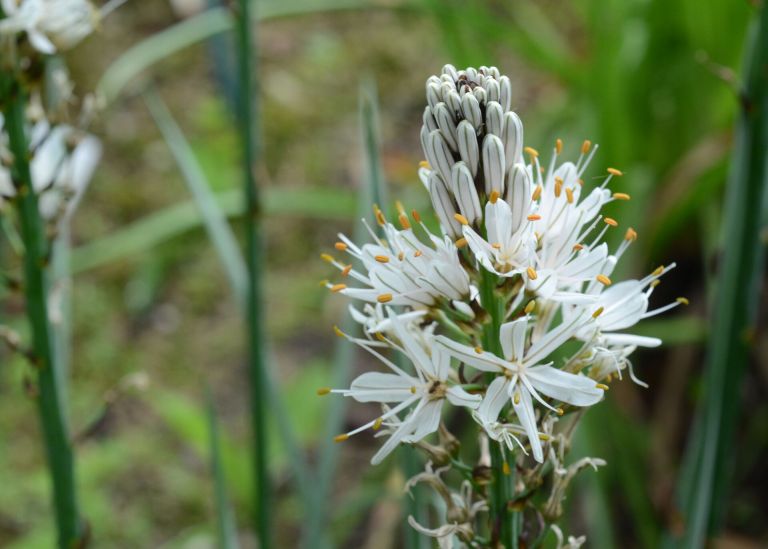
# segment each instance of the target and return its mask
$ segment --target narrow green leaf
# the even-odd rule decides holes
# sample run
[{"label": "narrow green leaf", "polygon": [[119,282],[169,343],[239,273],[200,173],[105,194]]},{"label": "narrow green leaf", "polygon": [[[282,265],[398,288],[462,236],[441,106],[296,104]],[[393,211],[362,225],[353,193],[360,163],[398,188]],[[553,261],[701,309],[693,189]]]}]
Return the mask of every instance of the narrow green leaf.
[{"label": "narrow green leaf", "polygon": [[[203,220],[197,205],[191,200],[173,205],[135,221],[112,233],[72,250],[72,264],[73,274],[79,273],[140,254],[160,244],[201,226]],[[284,215],[336,220],[349,219],[355,212],[354,197],[340,194],[333,189],[311,188],[291,189],[267,189],[264,195],[264,210],[267,215],[274,216]],[[213,194],[212,199],[220,211],[228,217],[242,217],[242,192],[238,189]]]},{"label": "narrow green leaf", "polygon": [[[216,7],[186,19],[150,36],[127,50],[111,64],[99,80],[97,91],[108,104],[112,103],[126,87],[136,82],[141,83],[140,74],[153,65],[187,47],[194,45],[223,32],[230,32],[233,28],[233,19],[229,9]],[[368,3],[352,0],[324,0],[320,2],[289,2],[279,1],[263,2],[264,6],[253,16],[261,20],[315,12],[322,12],[365,8]]]},{"label": "narrow green leaf", "polygon": [[218,206],[205,175],[182,131],[177,124],[162,99],[153,88],[149,87],[143,94],[146,105],[170,149],[177,163],[200,214],[207,231],[226,273],[234,294],[238,296],[245,296],[247,287],[247,270],[237,242],[224,214]]},{"label": "narrow green leaf", "polygon": [[721,270],[717,284],[705,375],[705,395],[699,406],[695,430],[689,444],[678,490],[685,528],[682,539],[668,541],[669,546],[695,548],[704,546],[708,535],[716,533],[720,529],[723,512],[728,500],[728,475],[734,431],[740,410],[738,395],[752,342],[750,336],[754,327],[759,286],[762,275],[764,248],[760,242],[760,226],[768,179],[768,24],[768,9],[761,7],[758,12],[749,40],[743,90],[724,208],[723,247]]}]

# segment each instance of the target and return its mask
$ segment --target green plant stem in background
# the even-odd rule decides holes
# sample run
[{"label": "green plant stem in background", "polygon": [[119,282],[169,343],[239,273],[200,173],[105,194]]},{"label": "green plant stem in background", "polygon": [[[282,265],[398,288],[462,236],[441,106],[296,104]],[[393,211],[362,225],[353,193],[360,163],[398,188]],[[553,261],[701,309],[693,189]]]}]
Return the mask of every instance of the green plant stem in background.
[{"label": "green plant stem in background", "polygon": [[246,310],[248,347],[248,366],[250,389],[251,423],[253,434],[253,445],[255,505],[255,522],[261,549],[269,549],[272,545],[272,511],[269,475],[267,460],[266,373],[265,349],[264,345],[263,304],[261,291],[264,260],[261,224],[262,212],[256,178],[259,162],[260,145],[258,141],[258,98],[255,92],[254,74],[258,74],[256,48],[252,24],[251,9],[256,3],[250,0],[240,0],[237,5],[237,12],[235,16],[238,77],[238,111],[237,115],[242,147],[245,206],[246,262],[248,273],[248,286]]},{"label": "green plant stem in background", "polygon": [[[498,541],[508,549],[517,549],[519,537],[516,526],[518,522],[517,512],[510,510],[508,505],[513,498],[514,474],[514,459],[512,464],[508,464],[509,474],[505,471],[505,460],[499,445],[492,441],[491,446],[491,453],[493,476],[489,506],[493,533],[498,529]],[[496,295],[495,290],[497,280],[495,275],[483,269],[480,287],[482,305],[490,317],[484,326],[483,335],[483,345],[486,350],[502,358],[502,354],[499,338],[503,312],[503,308]]]},{"label": "green plant stem in background", "polygon": [[53,496],[58,535],[58,543],[60,548],[71,548],[80,541],[81,529],[77,503],[73,453],[61,404],[61,397],[57,383],[55,356],[53,349],[52,331],[48,314],[48,303],[46,273],[47,256],[44,226],[39,214],[38,201],[32,183],[29,162],[28,144],[25,132],[25,96],[18,83],[9,79],[3,82],[5,127],[8,134],[10,149],[13,155],[12,176],[18,195],[14,201],[18,212],[21,236],[24,246],[24,291],[27,315],[31,326],[33,351],[36,360],[37,378],[37,401],[49,468],[53,484]]},{"label": "green plant stem in background", "polygon": [[723,253],[715,303],[705,376],[705,395],[700,405],[694,432],[689,444],[678,488],[681,507],[685,521],[683,539],[668,542],[670,546],[692,548],[704,547],[707,536],[719,530],[728,496],[728,478],[731,464],[734,432],[739,412],[739,393],[751,346],[762,271],[764,252],[760,242],[760,227],[768,181],[768,29],[768,9],[761,7],[750,38],[745,66],[744,84],[724,208]]}]

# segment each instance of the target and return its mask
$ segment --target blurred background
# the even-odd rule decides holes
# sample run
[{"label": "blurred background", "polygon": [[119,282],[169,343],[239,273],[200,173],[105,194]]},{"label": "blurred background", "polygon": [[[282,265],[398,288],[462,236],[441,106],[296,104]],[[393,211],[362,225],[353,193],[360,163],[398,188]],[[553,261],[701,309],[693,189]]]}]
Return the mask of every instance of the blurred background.
[{"label": "blurred background", "polygon": [[[638,333],[663,337],[664,348],[635,354],[635,373],[651,386],[647,390],[628,381],[613,384],[607,400],[587,414],[572,454],[604,457],[609,464],[597,474],[585,473],[568,500],[567,532],[589,535],[591,547],[653,547],[684,527],[674,494],[696,407],[702,396],[707,322],[719,260],[722,211],[748,24],[757,9],[745,0],[635,0],[533,1],[391,0],[387,1],[267,0],[257,2],[263,164],[258,174],[265,204],[266,292],[269,367],[281,398],[269,400],[271,471],[274,480],[277,547],[318,546],[385,548],[406,546],[402,504],[403,456],[372,469],[368,462],[378,442],[365,433],[341,445],[329,445],[330,436],[369,419],[374,409],[315,396],[316,387],[345,383],[368,359],[337,343],[330,326],[342,323],[348,302],[319,286],[332,273],[318,255],[331,249],[337,232],[352,233],[361,214],[357,196],[373,172],[386,182],[386,208],[396,199],[427,212],[429,201],[415,173],[422,156],[418,136],[424,102],[424,81],[444,65],[495,65],[513,81],[513,105],[525,124],[526,144],[547,152],[558,137],[574,159],[584,138],[601,145],[591,170],[596,178],[610,166],[624,171],[612,190],[631,193],[632,201],[612,203],[606,213],[641,235],[623,261],[621,276],[640,277],[660,264],[678,263],[653,295],[657,305],[685,295],[691,305],[645,322]],[[104,141],[104,158],[71,228],[71,304],[68,400],[76,448],[82,512],[90,523],[94,547],[206,547],[216,545],[216,517],[205,387],[210,386],[218,418],[222,465],[242,546],[253,547],[244,333],[241,312],[183,175],[198,164],[218,204],[240,234],[240,156],[232,105],[235,94],[232,44],[224,9],[198,0],[128,2],[104,21],[99,32],[66,55],[80,93],[99,88],[106,96],[105,110],[93,131]],[[714,494],[722,509],[717,547],[765,547],[768,543],[768,354],[766,292],[761,293],[749,367],[737,377],[738,397],[725,407],[744,412],[728,436],[728,482]],[[55,535],[49,510],[49,486],[35,415],[24,388],[28,365],[6,352],[0,361],[0,547],[51,547]],[[360,116],[376,123],[378,172],[370,170]],[[2,319],[22,329],[21,298],[4,295]],[[172,153],[179,145],[190,145],[185,161]]]}]

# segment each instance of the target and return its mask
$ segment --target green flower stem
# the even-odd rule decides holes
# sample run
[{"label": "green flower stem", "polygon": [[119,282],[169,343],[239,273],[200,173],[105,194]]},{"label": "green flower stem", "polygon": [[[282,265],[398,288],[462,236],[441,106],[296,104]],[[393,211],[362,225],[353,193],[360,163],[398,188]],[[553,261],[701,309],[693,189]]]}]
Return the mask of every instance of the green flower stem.
[{"label": "green flower stem", "polygon": [[238,119],[243,155],[244,192],[246,201],[245,227],[246,235],[246,262],[248,270],[248,287],[246,309],[249,360],[248,365],[250,388],[251,422],[253,433],[253,459],[255,490],[254,520],[262,549],[269,549],[272,545],[272,510],[268,466],[265,404],[267,400],[265,388],[267,383],[265,358],[261,270],[264,262],[261,223],[261,203],[255,176],[259,160],[258,123],[258,101],[256,97],[253,75],[257,73],[254,36],[251,9],[255,3],[251,0],[239,0],[235,19],[239,89],[238,98]]},{"label": "green flower stem", "polygon": [[53,484],[53,498],[58,534],[58,545],[62,548],[69,548],[78,544],[82,533],[77,504],[73,454],[62,408],[60,392],[57,382],[55,357],[52,344],[52,331],[48,315],[46,269],[46,240],[44,226],[39,214],[37,197],[34,190],[30,171],[28,145],[25,133],[25,96],[19,84],[6,76],[3,110],[10,148],[14,158],[12,169],[12,176],[18,195],[14,202],[18,212],[21,238],[24,246],[24,290],[27,314],[31,327],[33,351],[36,363],[38,391],[37,400],[49,468]]},{"label": "green flower stem", "polygon": [[[514,463],[509,465],[509,474],[505,474],[504,467],[505,460],[499,444],[491,443],[491,455],[493,475],[490,506],[493,534],[498,528],[498,539],[501,544],[508,549],[517,549],[519,535],[515,526],[519,521],[517,517],[519,513],[509,509],[508,504],[513,498],[514,492]],[[483,327],[483,345],[484,349],[501,357],[502,353],[499,337],[503,314],[503,303],[496,294],[495,290],[497,279],[495,275],[483,269],[480,287],[482,306],[489,313],[489,318]]]}]

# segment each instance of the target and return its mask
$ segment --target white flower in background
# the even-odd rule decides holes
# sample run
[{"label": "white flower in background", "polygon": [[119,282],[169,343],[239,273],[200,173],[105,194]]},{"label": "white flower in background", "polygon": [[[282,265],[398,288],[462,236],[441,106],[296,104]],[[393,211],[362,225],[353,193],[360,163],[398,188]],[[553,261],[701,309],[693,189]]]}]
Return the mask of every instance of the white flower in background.
[{"label": "white flower in background", "polygon": [[50,54],[73,47],[84,38],[93,32],[99,20],[99,12],[88,0],[2,0],[2,7],[6,17],[0,21],[0,35],[12,36],[25,31],[30,44],[41,53]]},{"label": "white flower in background", "polygon": [[[351,436],[372,427],[378,429],[384,421],[395,421],[397,426],[388,440],[372,458],[372,464],[378,464],[402,442],[415,442],[438,430],[443,403],[446,399],[455,405],[473,408],[479,405],[480,397],[466,392],[460,386],[452,385],[449,379],[451,372],[449,355],[437,345],[429,349],[424,347],[409,330],[405,322],[390,310],[389,314],[399,345],[390,341],[391,346],[402,352],[414,366],[415,375],[410,375],[376,351],[372,342],[344,336],[379,358],[393,373],[367,372],[354,379],[349,390],[336,390],[330,391],[351,397],[360,402],[398,403],[380,417],[358,428],[339,436],[336,440],[345,440]],[[403,421],[398,422],[397,414],[414,406]]]},{"label": "white flower in background", "polygon": [[582,316],[560,324],[526,349],[525,343],[530,318],[526,316],[500,326],[500,341],[505,359],[491,353],[461,344],[442,336],[436,338],[446,351],[469,366],[487,372],[501,374],[492,381],[478,410],[478,415],[484,425],[495,423],[503,407],[511,401],[515,412],[528,437],[536,461],[544,461],[532,398],[546,408],[558,411],[543,399],[542,395],[576,406],[589,406],[598,402],[603,397],[603,388],[592,379],[553,368],[551,362],[544,364],[539,363],[573,336],[585,322]]},{"label": "white flower in background", "polygon": [[[91,179],[101,155],[101,143],[97,138],[67,125],[57,125],[52,127],[47,120],[42,120],[32,125],[30,133],[30,150],[33,151],[30,168],[34,188],[39,197],[39,206],[41,214],[45,219],[52,219],[61,213],[67,216],[72,214]],[[8,200],[16,195],[10,172],[7,167],[0,167],[0,196]],[[2,144],[3,154],[8,156],[7,145]],[[2,128],[2,119],[0,115],[0,128]]]}]

